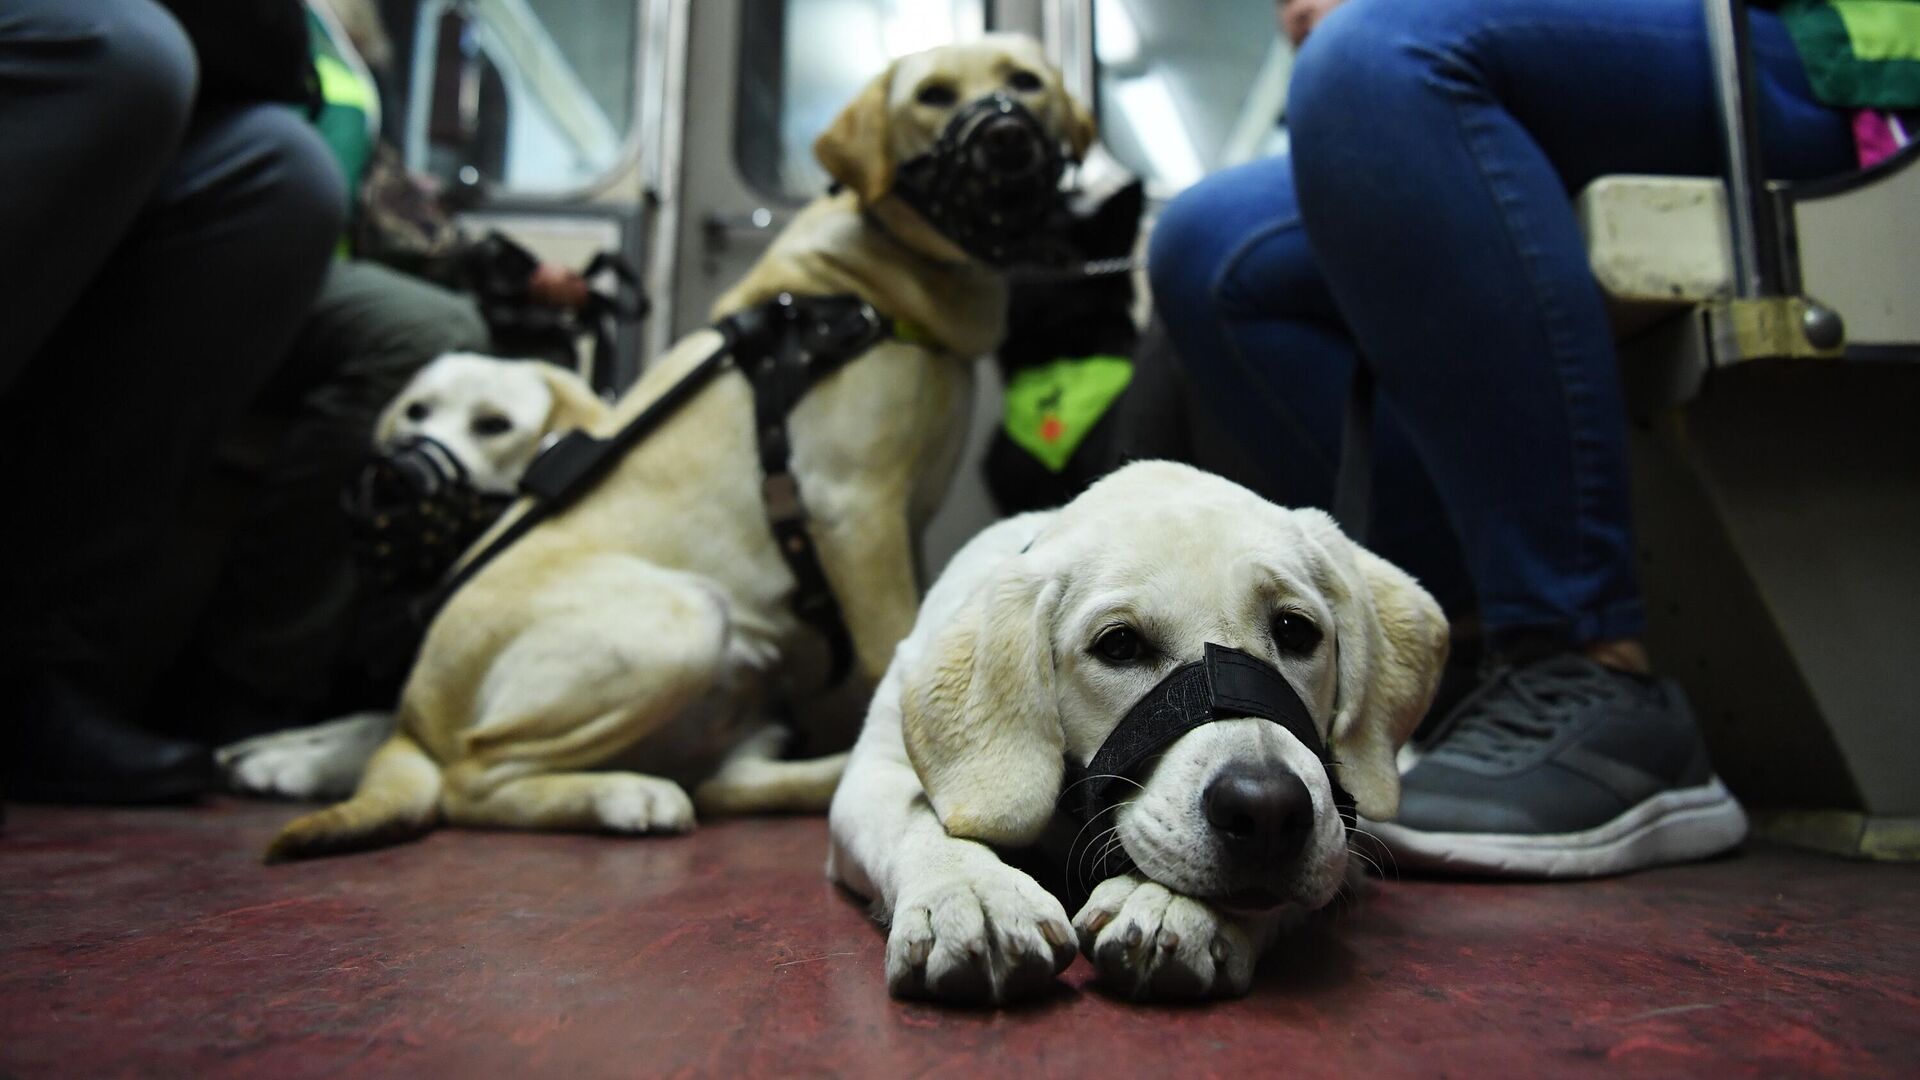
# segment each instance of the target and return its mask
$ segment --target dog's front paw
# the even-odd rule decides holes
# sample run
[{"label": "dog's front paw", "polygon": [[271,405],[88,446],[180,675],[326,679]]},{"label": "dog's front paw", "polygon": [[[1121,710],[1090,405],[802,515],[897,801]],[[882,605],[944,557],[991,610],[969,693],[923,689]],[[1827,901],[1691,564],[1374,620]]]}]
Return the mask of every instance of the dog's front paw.
[{"label": "dog's front paw", "polygon": [[1203,902],[1171,892],[1163,886],[1132,874],[1107,879],[1094,891],[1073,922],[1082,948],[1107,986],[1134,999],[1184,1000],[1243,995],[1248,989],[1257,955],[1251,935],[1235,920],[1221,914]]},{"label": "dog's front paw", "polygon": [[915,890],[897,901],[888,938],[886,965],[889,989],[894,996],[924,998],[964,1004],[1003,1004],[1037,995],[1054,984],[1055,977],[1071,963],[1076,951],[1072,931],[1061,904],[1026,875],[1002,865],[989,875],[955,877],[930,888]]},{"label": "dog's front paw", "polygon": [[691,800],[683,788],[670,780],[649,776],[630,774],[605,774],[594,797],[594,808],[600,825],[609,831],[634,834],[687,832],[695,826],[695,811]]}]

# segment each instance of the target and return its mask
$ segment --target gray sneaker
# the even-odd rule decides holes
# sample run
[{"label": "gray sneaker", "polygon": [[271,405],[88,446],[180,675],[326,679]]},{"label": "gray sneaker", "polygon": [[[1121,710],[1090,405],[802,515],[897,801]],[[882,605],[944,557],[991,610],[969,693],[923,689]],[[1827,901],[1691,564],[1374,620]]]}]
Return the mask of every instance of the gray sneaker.
[{"label": "gray sneaker", "polygon": [[1401,811],[1394,822],[1366,823],[1402,866],[1531,877],[1587,877],[1701,858],[1734,848],[1746,835],[1748,819],[1714,772],[1683,692],[1672,681],[1626,674],[1575,655],[1563,655],[1497,671],[1451,713],[1404,776]]}]

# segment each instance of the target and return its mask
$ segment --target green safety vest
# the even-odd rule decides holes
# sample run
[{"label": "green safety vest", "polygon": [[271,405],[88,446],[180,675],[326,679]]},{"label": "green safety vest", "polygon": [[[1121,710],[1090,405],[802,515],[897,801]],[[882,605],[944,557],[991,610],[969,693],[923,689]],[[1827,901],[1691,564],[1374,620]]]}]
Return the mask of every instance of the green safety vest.
[{"label": "green safety vest", "polygon": [[312,55],[323,104],[314,124],[342,168],[350,191],[357,191],[374,149],[375,135],[370,126],[376,95],[375,87],[346,62],[341,46],[333,41],[325,23],[309,10],[308,21]]}]

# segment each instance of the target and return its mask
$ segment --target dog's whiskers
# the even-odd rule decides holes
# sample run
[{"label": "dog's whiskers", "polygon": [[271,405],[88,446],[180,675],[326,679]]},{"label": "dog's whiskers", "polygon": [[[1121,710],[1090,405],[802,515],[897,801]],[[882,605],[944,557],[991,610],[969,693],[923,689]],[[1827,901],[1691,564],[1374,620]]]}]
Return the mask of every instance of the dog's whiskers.
[{"label": "dog's whiskers", "polygon": [[1100,779],[1108,779],[1121,781],[1144,790],[1143,785],[1128,777],[1115,774],[1093,774],[1081,778],[1063,787],[1056,799],[1056,804],[1065,797],[1068,792],[1085,783]]},{"label": "dog's whiskers", "polygon": [[1093,865],[1096,871],[1102,866],[1115,850],[1124,848],[1124,838],[1117,835],[1118,831],[1116,826],[1113,837],[1102,849],[1094,861]]},{"label": "dog's whiskers", "polygon": [[[1072,885],[1084,888],[1090,885],[1089,879],[1090,869],[1088,856],[1118,832],[1119,826],[1115,824],[1099,833],[1081,849],[1080,857],[1072,862],[1070,869]],[[1097,867],[1098,863],[1096,859],[1092,865]]]},{"label": "dog's whiskers", "polygon": [[1349,855],[1357,858],[1371,867],[1376,875],[1383,878],[1387,876],[1380,864],[1363,851],[1349,844],[1347,848]]},{"label": "dog's whiskers", "polygon": [[[1062,889],[1071,890],[1086,852],[1090,851],[1107,833],[1103,831],[1081,848],[1081,839],[1089,829],[1098,824],[1101,818],[1111,813],[1116,813],[1122,807],[1129,804],[1131,799],[1104,809],[1094,815],[1082,826],[1068,846],[1065,856],[1065,864],[1062,868]],[[1082,858],[1076,862],[1074,855],[1075,850],[1082,851]]]},{"label": "dog's whiskers", "polygon": [[[1081,849],[1079,858],[1073,858],[1073,848],[1068,848],[1068,865],[1063,871],[1063,879],[1070,891],[1075,885],[1089,890],[1094,883],[1090,879],[1091,872],[1096,872],[1115,846],[1123,843],[1118,836],[1120,826],[1116,819],[1115,823],[1098,834]],[[1126,800],[1111,807],[1110,812],[1116,813],[1136,800]],[[1089,855],[1094,855],[1089,865]],[[1086,831],[1083,825],[1082,834]]]},{"label": "dog's whiskers", "polygon": [[[1376,860],[1369,859],[1384,878],[1399,880],[1401,875],[1397,865],[1397,860],[1390,847],[1376,834],[1358,825],[1358,811],[1337,813],[1351,835],[1356,835],[1370,841],[1369,847],[1375,849],[1384,854],[1391,867],[1391,872],[1381,868]],[[1348,844],[1349,850],[1359,854],[1350,840]]]}]

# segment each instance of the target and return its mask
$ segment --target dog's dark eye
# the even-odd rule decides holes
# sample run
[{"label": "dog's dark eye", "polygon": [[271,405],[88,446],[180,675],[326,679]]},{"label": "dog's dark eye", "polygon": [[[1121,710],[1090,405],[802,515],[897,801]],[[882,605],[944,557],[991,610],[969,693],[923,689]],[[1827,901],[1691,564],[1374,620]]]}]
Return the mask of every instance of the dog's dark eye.
[{"label": "dog's dark eye", "polygon": [[423,421],[431,414],[431,408],[426,402],[416,401],[407,406],[404,413],[407,418],[416,422]]},{"label": "dog's dark eye", "polygon": [[1310,652],[1322,639],[1322,632],[1309,618],[1296,612],[1282,611],[1275,616],[1272,623],[1274,639],[1281,651],[1292,654],[1302,654]]},{"label": "dog's dark eye", "polygon": [[1015,69],[1009,73],[1006,79],[1007,85],[1018,91],[1025,92],[1039,91],[1043,85],[1041,78],[1033,72],[1023,69]]},{"label": "dog's dark eye", "polygon": [[512,423],[507,417],[497,414],[486,414],[474,418],[469,426],[474,435],[484,437],[495,436],[506,433],[512,429]]},{"label": "dog's dark eye", "polygon": [[950,106],[957,102],[958,96],[956,89],[950,84],[935,82],[921,86],[916,94],[916,101],[923,105],[938,107]]},{"label": "dog's dark eye", "polygon": [[1111,663],[1129,663],[1140,658],[1144,650],[1144,644],[1139,634],[1129,626],[1115,626],[1102,633],[1094,644],[1095,652]]}]

